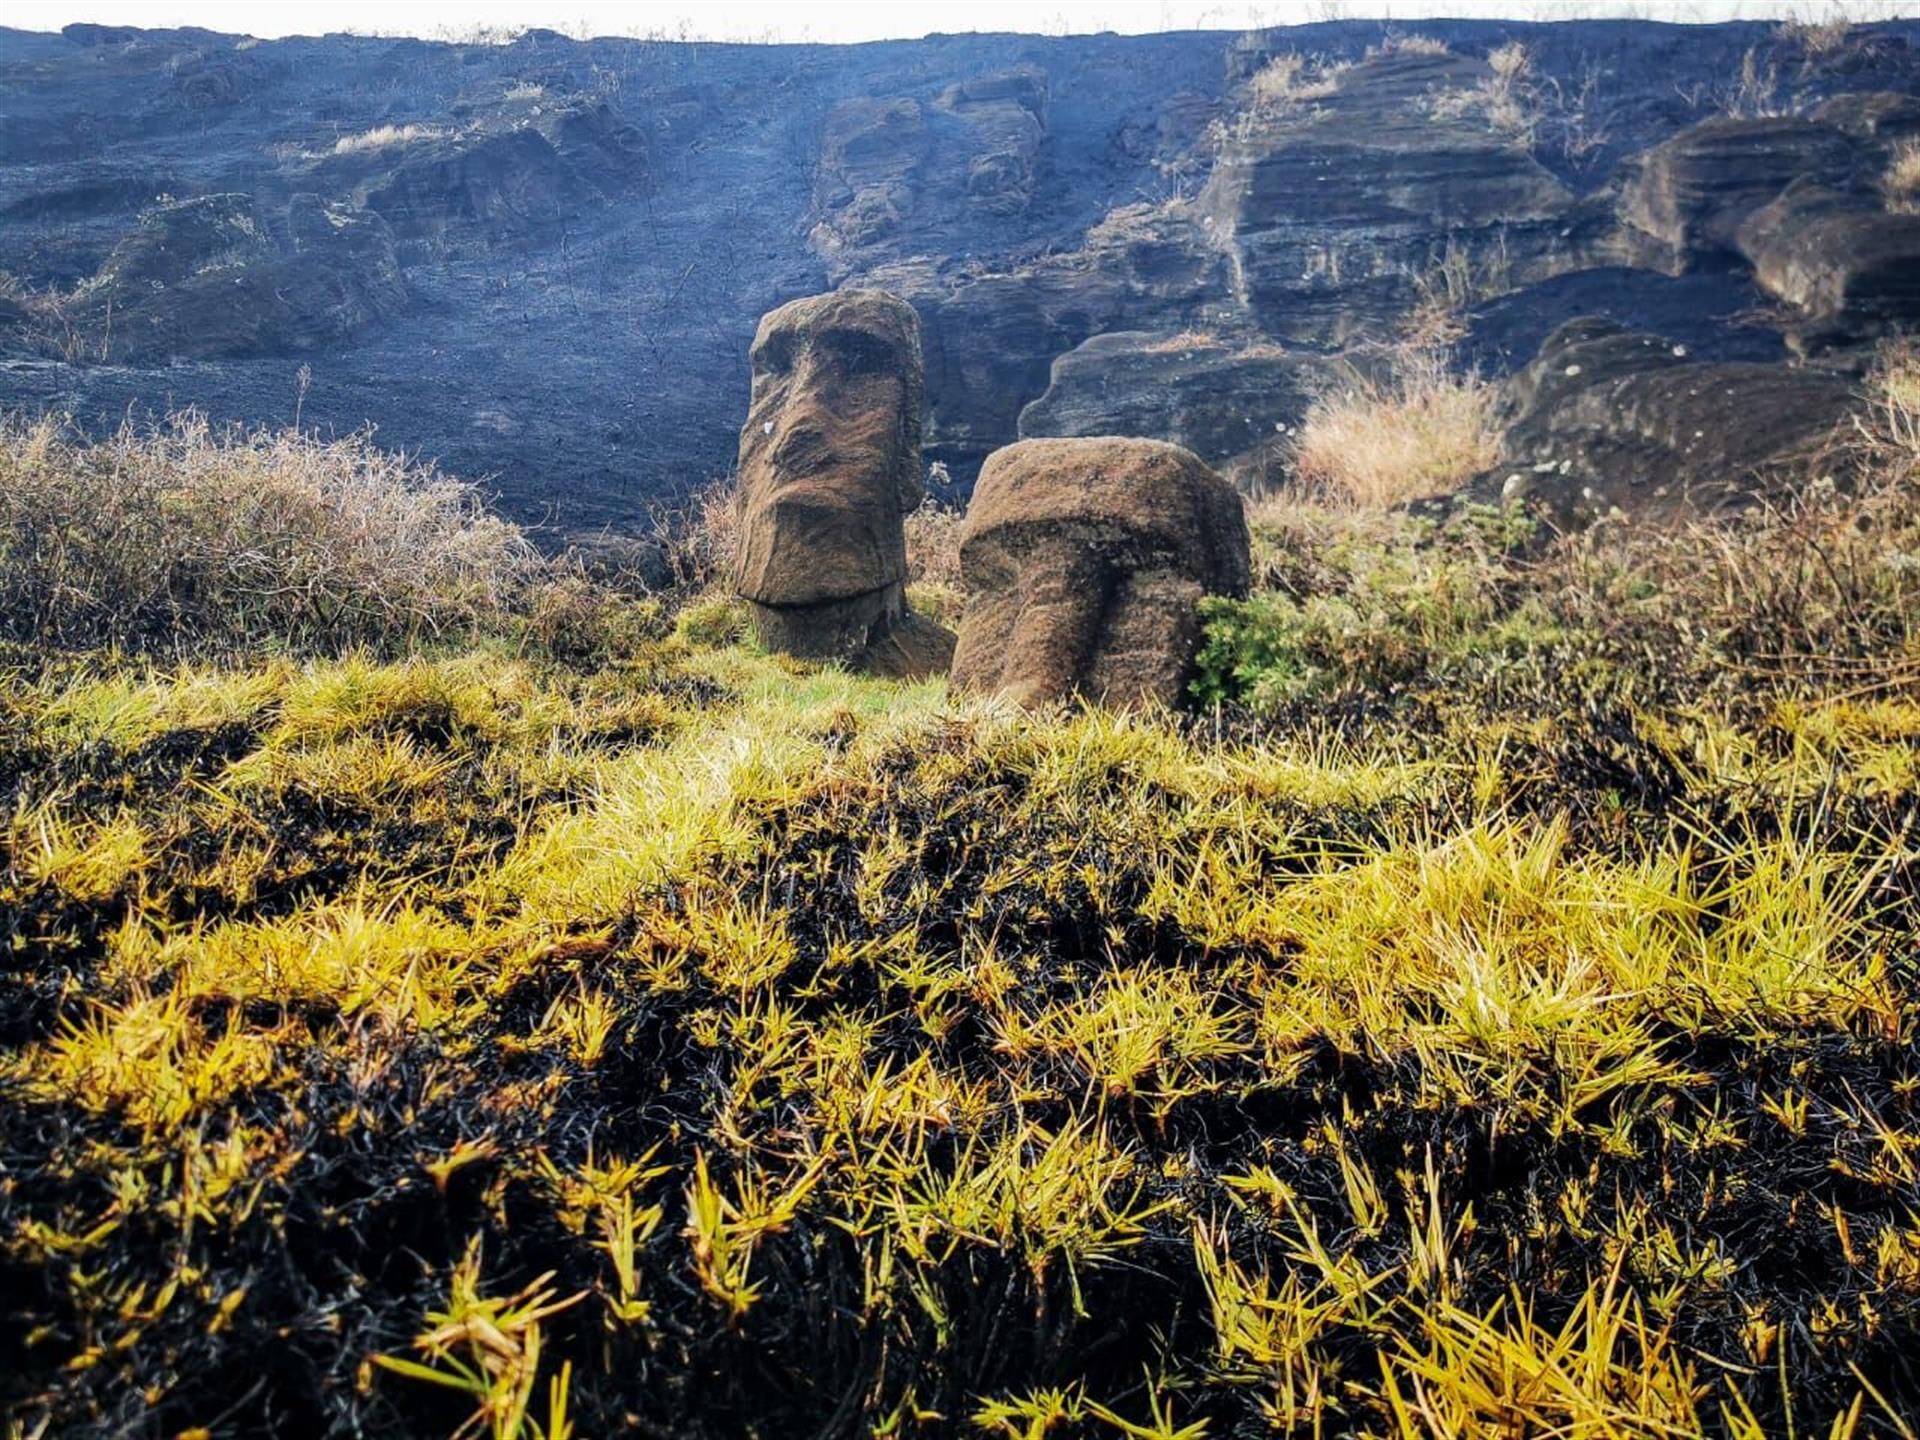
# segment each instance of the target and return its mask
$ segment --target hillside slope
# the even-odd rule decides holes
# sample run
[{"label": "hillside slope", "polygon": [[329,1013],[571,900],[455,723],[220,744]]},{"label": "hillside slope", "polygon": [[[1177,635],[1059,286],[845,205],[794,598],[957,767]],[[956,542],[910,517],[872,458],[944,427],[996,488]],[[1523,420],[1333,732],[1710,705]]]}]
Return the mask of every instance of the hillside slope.
[{"label": "hillside slope", "polygon": [[[1685,155],[1648,173],[1648,152],[1727,110],[1799,117],[1814,138],[1764,135],[1734,167],[1762,203],[1802,166],[1837,184],[1916,128],[1901,104],[1920,92],[1915,26],[1859,27],[1837,38],[1752,25],[1688,28],[1625,22],[1557,25],[1346,23],[1244,35],[948,36],[865,46],[754,47],[524,35],[505,45],[334,36],[261,42],[210,33],[75,26],[59,36],[0,29],[0,407],[70,409],[92,424],[191,403],[222,419],[380,429],[383,441],[494,478],[511,511],[570,530],[642,526],[645,500],[724,471],[747,392],[743,359],[757,316],[788,297],[851,281],[893,288],[920,308],[927,338],[932,455],[963,484],[988,450],[1024,434],[1121,427],[1198,442],[1209,460],[1253,466],[1330,356],[1377,340],[1438,276],[1473,312],[1464,356],[1494,371],[1524,361],[1557,321],[1592,312],[1660,329],[1706,356],[1777,360],[1791,319],[1762,318],[1750,261],[1686,228],[1701,204]],[[1219,363],[1187,365],[1175,337],[1217,341]],[[1495,95],[1514,41],[1526,47],[1521,83]],[[1805,118],[1842,94],[1844,112]]]}]

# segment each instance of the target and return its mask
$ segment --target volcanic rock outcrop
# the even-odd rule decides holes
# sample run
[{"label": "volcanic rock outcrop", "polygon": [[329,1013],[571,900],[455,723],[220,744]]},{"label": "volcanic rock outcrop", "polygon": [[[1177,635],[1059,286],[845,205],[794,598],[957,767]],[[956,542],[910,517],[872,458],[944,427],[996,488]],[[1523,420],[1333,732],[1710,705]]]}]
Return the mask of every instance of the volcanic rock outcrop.
[{"label": "volcanic rock outcrop", "polygon": [[752,606],[757,633],[767,647],[804,658],[844,661],[854,668],[900,678],[943,670],[952,652],[952,635],[907,607],[904,518],[924,497],[921,443],[925,402],[917,317],[910,306],[885,292],[854,290],[795,300],[763,317],[752,348],[752,400],[740,440],[741,534],[736,566],[736,589]]},{"label": "volcanic rock outcrop", "polygon": [[1838,128],[1808,119],[1784,117],[1713,119],[1694,125],[1635,160],[1621,197],[1621,216],[1631,231],[1655,243],[1639,257],[1652,266],[1680,272],[1706,257],[1733,255],[1738,229],[1753,213],[1774,200],[1798,177],[1817,174],[1830,183],[1850,184],[1863,163],[1857,141]]},{"label": "volcanic rock outcrop", "polygon": [[1242,503],[1232,488],[1189,451],[1160,441],[1113,438],[1030,439],[996,451],[984,464],[963,527],[960,564],[967,603],[953,660],[952,683],[960,689],[1001,694],[1029,706],[1077,695],[1111,705],[1180,704],[1200,638],[1199,600],[1207,594],[1244,595],[1250,583],[1249,541]]},{"label": "volcanic rock outcrop", "polygon": [[115,247],[96,277],[78,293],[76,309],[93,320],[101,357],[133,362],[234,357],[280,352],[303,353],[338,341],[400,311],[407,298],[389,227],[379,216],[299,194],[288,205],[282,242],[276,245],[245,194],[222,194],[156,206],[144,215],[137,230]]},{"label": "volcanic rock outcrop", "polygon": [[1300,82],[1301,96],[1262,110],[1257,103],[1225,138],[1199,205],[1212,235],[1232,256],[1235,296],[1268,333],[1289,341],[1336,346],[1399,316],[1418,299],[1418,278],[1434,265],[1437,236],[1445,236],[1457,263],[1513,286],[1553,275],[1582,264],[1573,195],[1532,153],[1524,138],[1491,122],[1480,102],[1493,73],[1486,61],[1463,55],[1420,51],[1378,53],[1314,83]]},{"label": "volcanic rock outcrop", "polygon": [[1835,191],[1810,179],[1797,182],[1777,199],[1749,216],[1736,235],[1740,250],[1752,263],[1759,286],[1792,309],[1785,325],[1790,343],[1803,354],[1870,343],[1884,336],[1901,333],[1920,320],[1920,214],[1891,213],[1871,199]]},{"label": "volcanic rock outcrop", "polygon": [[1166,439],[1189,450],[1242,487],[1257,490],[1280,474],[1282,453],[1317,391],[1337,373],[1337,362],[1312,352],[1288,351],[1275,344],[1197,332],[1163,335],[1135,332],[1110,332],[1093,337],[1054,361],[1048,390],[1020,413],[1019,438],[1131,435]]},{"label": "volcanic rock outcrop", "polygon": [[1503,463],[1477,487],[1510,500],[1525,498],[1540,504],[1561,524],[1578,524],[1619,510],[1628,515],[1707,513],[1808,474],[1830,458],[1832,440],[1857,401],[1849,378],[1821,370],[1741,362],[1702,363],[1689,359],[1686,347],[1600,319],[1583,319],[1564,324],[1548,338],[1536,359],[1507,382]]}]

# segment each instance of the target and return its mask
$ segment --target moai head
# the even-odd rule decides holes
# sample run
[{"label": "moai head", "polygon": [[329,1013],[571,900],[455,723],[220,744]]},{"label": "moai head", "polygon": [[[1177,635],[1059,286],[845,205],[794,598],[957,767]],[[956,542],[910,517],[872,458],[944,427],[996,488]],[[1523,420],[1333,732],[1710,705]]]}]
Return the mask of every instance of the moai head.
[{"label": "moai head", "polygon": [[1113,705],[1180,704],[1200,640],[1199,601],[1205,594],[1246,594],[1250,575],[1248,536],[1239,495],[1197,457],[1177,446],[1146,440],[1097,438],[1030,440],[996,451],[981,470],[963,530],[961,563],[966,605],[952,669],[955,688],[999,693],[1027,705],[1077,695]]},{"label": "moai head", "polygon": [[838,659],[885,670],[936,668],[946,653],[902,659],[897,641],[904,630],[916,627],[905,608],[906,563],[903,520],[923,496],[921,445],[925,399],[917,315],[907,303],[885,292],[850,290],[796,300],[764,316],[752,347],[752,394],[739,452],[742,529],[735,574],[737,591],[754,605],[756,626],[768,647],[810,658]]}]

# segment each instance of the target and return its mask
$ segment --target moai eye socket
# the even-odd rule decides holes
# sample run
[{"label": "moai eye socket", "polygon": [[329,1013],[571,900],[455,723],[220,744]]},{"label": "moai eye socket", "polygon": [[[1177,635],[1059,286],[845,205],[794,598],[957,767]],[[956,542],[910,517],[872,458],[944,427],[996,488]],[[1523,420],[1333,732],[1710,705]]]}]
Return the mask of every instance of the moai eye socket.
[{"label": "moai eye socket", "polygon": [[881,373],[897,366],[898,358],[891,348],[872,335],[852,330],[834,330],[821,337],[818,343],[825,349],[841,372],[851,376]]},{"label": "moai eye socket", "polygon": [[787,374],[792,368],[797,349],[797,339],[791,331],[776,331],[753,351],[752,365],[755,376]]}]

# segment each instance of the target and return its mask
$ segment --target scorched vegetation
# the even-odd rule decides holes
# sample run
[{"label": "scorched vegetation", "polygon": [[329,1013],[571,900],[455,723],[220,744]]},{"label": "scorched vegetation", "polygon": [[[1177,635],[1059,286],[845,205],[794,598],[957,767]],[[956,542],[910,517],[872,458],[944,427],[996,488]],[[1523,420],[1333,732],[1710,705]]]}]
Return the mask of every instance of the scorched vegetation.
[{"label": "scorched vegetation", "polygon": [[[1920,1085],[1915,808],[1920,769],[1920,522],[1911,416],[1889,399],[1864,483],[1814,491],[1726,526],[1642,537],[1620,524],[1550,547],[1523,513],[1262,512],[1260,593],[1213,609],[1193,716],[1015,711],[755,654],[724,600],[606,596],[479,531],[445,493],[431,523],[505,556],[498,586],[468,548],[445,609],[415,591],[293,608],[268,591],[203,624],[192,608],[228,552],[211,548],[140,609],[92,593],[71,547],[7,579],[53,634],[16,633],[0,710],[0,1387],[13,1435],[1006,1436],[1911,1436],[1920,1418]],[[125,473],[119,459],[15,432],[4,465]],[[290,464],[256,440],[232,464]],[[117,554],[112,574],[164,574]]]}]

